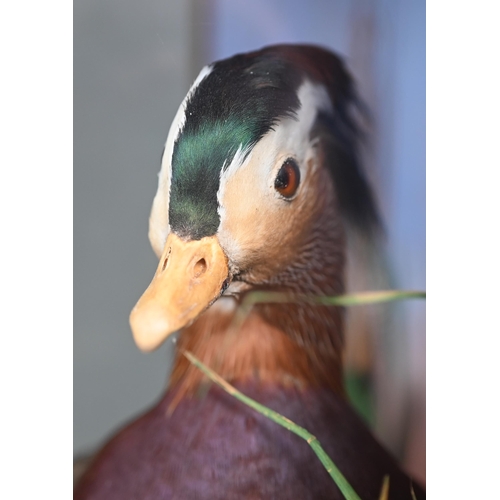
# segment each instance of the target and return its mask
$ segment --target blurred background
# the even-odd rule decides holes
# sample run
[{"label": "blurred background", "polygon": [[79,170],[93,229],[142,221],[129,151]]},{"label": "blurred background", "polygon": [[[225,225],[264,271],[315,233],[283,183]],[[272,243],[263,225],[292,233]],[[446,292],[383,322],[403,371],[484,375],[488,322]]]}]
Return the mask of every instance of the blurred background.
[{"label": "blurred background", "polygon": [[[137,2],[132,0],[74,0],[74,457],[94,451],[112,432],[158,400],[168,378],[172,356],[170,343],[152,354],[143,354],[135,347],[128,323],[129,312],[151,280],[158,263],[147,238],[149,212],[155,192],[163,145],[176,110],[203,64],[275,43],[315,43],[342,54],[374,116],[370,140],[365,152],[367,170],[374,186],[387,231],[385,251],[390,287],[425,290],[425,1],[390,0],[182,0]],[[392,306],[378,306],[349,312],[384,327],[348,340],[348,371],[375,391],[367,417],[380,439],[397,455],[409,472],[425,483],[425,303],[407,302]]]}]

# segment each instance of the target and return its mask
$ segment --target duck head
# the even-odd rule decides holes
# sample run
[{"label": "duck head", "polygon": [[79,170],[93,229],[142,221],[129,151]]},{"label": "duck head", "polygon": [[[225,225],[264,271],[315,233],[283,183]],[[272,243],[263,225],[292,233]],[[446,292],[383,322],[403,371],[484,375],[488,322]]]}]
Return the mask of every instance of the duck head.
[{"label": "duck head", "polygon": [[[181,104],[170,129],[163,156],[158,189],[151,212],[149,238],[160,260],[154,279],[131,313],[130,321],[135,341],[140,349],[147,351],[157,348],[169,335],[190,325],[215,303],[232,298],[233,302],[250,290],[261,289],[318,295],[330,295],[343,293],[344,245],[345,224],[353,224],[368,233],[378,223],[373,199],[358,162],[358,130],[354,116],[358,105],[352,80],[340,59],[328,51],[312,46],[286,46],[282,45],[232,57],[204,68]],[[339,309],[296,306],[279,315],[271,306],[261,305],[258,311],[262,319],[287,335],[300,345],[339,351],[341,347],[342,314]],[[321,336],[317,329],[329,331]]]}]

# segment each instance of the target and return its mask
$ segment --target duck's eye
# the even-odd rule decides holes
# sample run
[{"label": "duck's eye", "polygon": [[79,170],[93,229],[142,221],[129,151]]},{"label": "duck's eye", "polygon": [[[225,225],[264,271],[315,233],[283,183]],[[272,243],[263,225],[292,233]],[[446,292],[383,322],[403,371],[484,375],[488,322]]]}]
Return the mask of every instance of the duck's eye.
[{"label": "duck's eye", "polygon": [[300,180],[300,172],[298,167],[294,160],[288,159],[283,164],[277,174],[274,185],[275,189],[283,196],[286,198],[290,198],[296,193]]}]

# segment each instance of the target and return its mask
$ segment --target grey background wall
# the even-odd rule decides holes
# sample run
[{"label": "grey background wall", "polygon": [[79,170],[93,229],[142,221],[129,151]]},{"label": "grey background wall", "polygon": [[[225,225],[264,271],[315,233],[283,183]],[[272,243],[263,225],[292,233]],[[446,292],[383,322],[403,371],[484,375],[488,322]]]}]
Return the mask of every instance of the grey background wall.
[{"label": "grey background wall", "polygon": [[[343,54],[358,80],[361,93],[373,110],[376,122],[373,147],[368,161],[389,232],[389,252],[399,287],[425,289],[425,3],[399,0],[306,1],[286,0],[203,0],[135,2],[131,0],[75,0],[74,9],[74,448],[76,456],[94,448],[113,430],[156,400],[165,384],[171,360],[170,345],[148,355],[139,352],[132,341],[127,315],[154,273],[156,261],[147,238],[147,220],[156,185],[162,149],[173,115],[196,74],[204,63],[271,43],[286,42],[319,43]],[[425,312],[423,304],[402,305],[407,321],[401,325],[401,341],[406,354],[404,366],[394,366],[394,373],[406,375],[394,381],[393,399],[387,405],[396,407],[404,391],[412,394],[413,430],[406,459],[408,466],[422,478],[425,473],[425,438]]]},{"label": "grey background wall", "polygon": [[192,37],[186,28],[191,22],[191,2],[113,0],[105,2],[94,0],[77,0],[74,5],[74,377],[74,447],[76,455],[94,447],[113,429],[157,398],[166,380],[169,361],[167,346],[147,356],[139,352],[133,342],[128,324],[129,312],[154,273],[156,260],[147,238],[148,216],[157,181],[161,154],[170,122],[191,81]]}]

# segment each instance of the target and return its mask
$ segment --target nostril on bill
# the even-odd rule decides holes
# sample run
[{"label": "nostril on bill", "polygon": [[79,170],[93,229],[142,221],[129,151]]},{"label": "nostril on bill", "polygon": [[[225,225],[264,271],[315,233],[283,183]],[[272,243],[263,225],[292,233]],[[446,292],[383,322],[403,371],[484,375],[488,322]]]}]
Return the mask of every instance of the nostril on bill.
[{"label": "nostril on bill", "polygon": [[169,248],[169,249],[166,256],[165,256],[162,267],[162,273],[165,270],[168,264],[169,258],[171,252],[171,248]]},{"label": "nostril on bill", "polygon": [[197,278],[203,274],[206,270],[207,266],[206,262],[204,258],[202,258],[195,264],[194,269],[194,277]]}]

